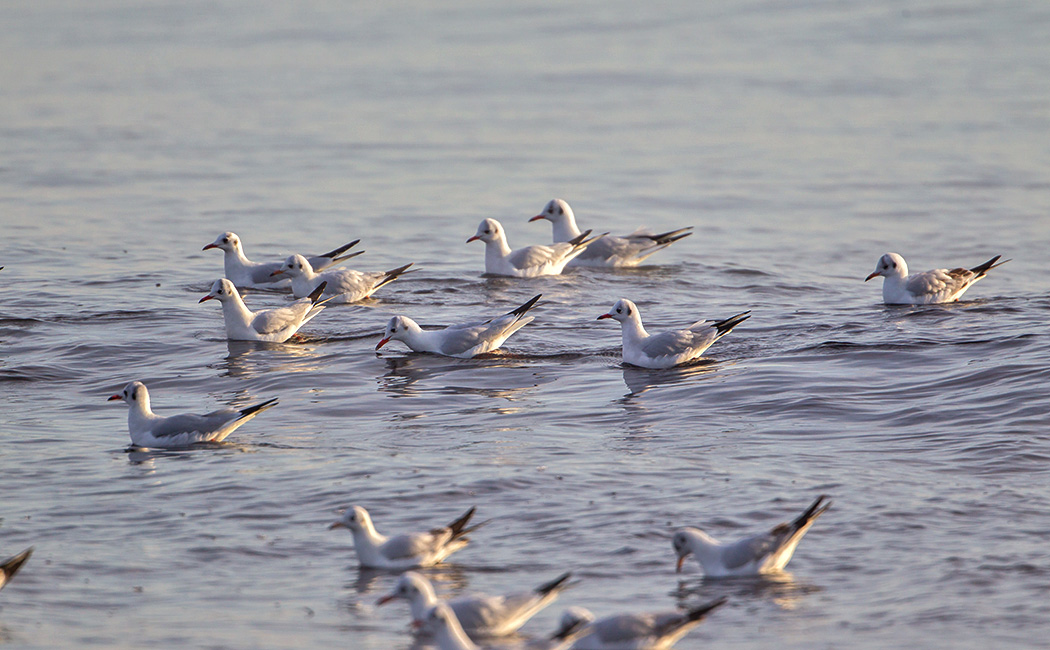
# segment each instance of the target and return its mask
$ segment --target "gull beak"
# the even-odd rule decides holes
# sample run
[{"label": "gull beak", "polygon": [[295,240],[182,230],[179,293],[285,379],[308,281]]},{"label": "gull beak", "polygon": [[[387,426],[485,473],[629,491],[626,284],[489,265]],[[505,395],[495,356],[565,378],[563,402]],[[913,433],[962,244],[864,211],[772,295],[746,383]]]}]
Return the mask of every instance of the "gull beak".
[{"label": "gull beak", "polygon": [[278,269],[270,274],[270,277],[276,276],[281,274],[284,272],[283,269]]},{"label": "gull beak", "polygon": [[529,222],[531,222],[543,219],[545,218],[545,216],[541,214],[533,217],[529,219]]},{"label": "gull beak", "polygon": [[412,623],[411,624],[414,629],[420,629],[424,627],[424,622],[418,619],[413,619]]},{"label": "gull beak", "polygon": [[480,239],[479,236],[475,235],[473,236],[472,236],[466,240],[466,243],[469,243]]},{"label": "gull beak", "polygon": [[880,275],[880,272],[877,271],[870,274],[870,275],[866,277],[865,282],[866,282]]},{"label": "gull beak", "polygon": [[110,397],[106,400],[108,401],[123,400],[122,396],[118,394],[115,394]]},{"label": "gull beak", "polygon": [[683,564],[686,557],[686,556],[683,555],[678,557],[676,565],[676,573],[681,573]]},{"label": "gull beak", "polygon": [[377,606],[381,606],[395,599],[397,597],[392,594],[387,594],[378,599],[376,603]]},{"label": "gull beak", "polygon": [[599,315],[596,320],[606,319],[608,318],[612,318],[612,315],[608,313],[604,313],[606,314]]},{"label": "gull beak", "polygon": [[212,294],[208,294],[201,298],[198,302],[198,304],[202,303],[208,300],[213,299],[214,296]]},{"label": "gull beak", "polygon": [[331,530],[338,528],[346,528],[345,524],[341,521],[336,521],[329,526],[328,529]]},{"label": "gull beak", "polygon": [[377,344],[374,350],[378,350],[381,348],[391,340],[390,337],[388,337],[381,339]]},{"label": "gull beak", "polygon": [[210,243],[202,248],[202,251],[212,249],[216,249],[219,247],[214,243]]}]

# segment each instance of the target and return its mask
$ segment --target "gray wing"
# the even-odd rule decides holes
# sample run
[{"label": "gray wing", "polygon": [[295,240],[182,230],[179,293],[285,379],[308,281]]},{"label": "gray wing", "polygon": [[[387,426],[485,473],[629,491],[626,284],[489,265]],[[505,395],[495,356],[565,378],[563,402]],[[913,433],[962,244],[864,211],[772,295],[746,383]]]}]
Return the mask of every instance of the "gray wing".
[{"label": "gray wing", "polygon": [[521,269],[533,267],[560,260],[574,247],[570,244],[562,243],[551,246],[539,245],[530,246],[513,251],[508,259],[515,267]]},{"label": "gray wing", "polygon": [[488,328],[487,324],[472,324],[451,326],[442,331],[443,336],[440,347],[441,354],[453,355],[462,353],[474,347],[484,340]]},{"label": "gray wing", "polygon": [[593,633],[606,644],[626,643],[632,640],[647,637],[653,634],[655,626],[654,616],[647,614],[624,614],[607,617],[592,623]]},{"label": "gray wing", "polygon": [[391,537],[383,544],[380,550],[384,557],[391,559],[409,558],[431,553],[440,548],[451,539],[451,531],[447,528],[443,528],[425,533],[412,533],[399,535]]},{"label": "gray wing", "polygon": [[709,326],[699,331],[691,330],[679,330],[663,332],[649,337],[641,346],[642,352],[651,357],[656,357],[681,354],[691,349],[707,345],[714,341],[716,334]]},{"label": "gray wing", "polygon": [[976,275],[968,269],[958,268],[953,270],[937,269],[910,275],[906,278],[905,286],[908,291],[916,295],[935,294],[947,291],[952,292],[964,286]]},{"label": "gray wing", "polygon": [[151,432],[154,437],[162,437],[173,436],[186,433],[210,433],[220,430],[227,424],[239,418],[240,412],[230,408],[225,408],[204,415],[188,414],[177,415],[156,420],[151,427]]},{"label": "gray wing", "polygon": [[298,324],[306,317],[313,305],[313,301],[305,297],[286,307],[257,312],[252,320],[251,327],[260,334],[269,334],[276,333]]},{"label": "gray wing", "polygon": [[724,546],[722,552],[723,564],[730,569],[738,568],[754,563],[761,564],[762,560],[775,552],[783,543],[783,536],[776,534],[779,527],[770,532],[755,535]]},{"label": "gray wing", "polygon": [[272,277],[274,271],[279,270],[282,266],[282,262],[272,262],[270,263],[254,263],[250,270],[250,278],[254,283],[265,284],[276,282],[285,278],[288,276],[278,277]]}]

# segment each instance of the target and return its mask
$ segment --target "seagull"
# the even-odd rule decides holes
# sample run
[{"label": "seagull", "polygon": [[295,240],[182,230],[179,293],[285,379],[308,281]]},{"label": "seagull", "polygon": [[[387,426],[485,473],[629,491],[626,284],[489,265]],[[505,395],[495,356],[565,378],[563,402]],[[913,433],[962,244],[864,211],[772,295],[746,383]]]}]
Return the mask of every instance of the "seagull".
[{"label": "seagull", "polygon": [[699,358],[706,349],[740,323],[750,317],[749,310],[720,321],[707,320],[694,323],[686,329],[669,331],[650,336],[644,329],[637,306],[630,300],[622,299],[617,301],[610,312],[597,316],[598,320],[610,318],[620,321],[622,328],[623,361],[632,365],[653,369],[669,368]]},{"label": "seagull", "polygon": [[[453,608],[445,603],[439,602],[428,610],[424,627],[432,631],[439,650],[481,650],[468,636],[460,623]],[[503,650],[566,650],[577,636],[580,623],[571,628],[564,628],[551,637],[544,639],[536,639],[510,645],[484,646]]]},{"label": "seagull", "polygon": [[33,546],[14,556],[0,562],[0,589],[2,589],[19,570],[25,562],[29,559],[33,552]]},{"label": "seagull", "polygon": [[709,613],[727,602],[727,598],[723,597],[684,612],[672,611],[654,613],[613,615],[596,620],[590,611],[581,607],[568,607],[561,619],[562,629],[580,629],[571,650],[662,650],[670,648],[691,629],[700,623]]},{"label": "seagull", "polygon": [[566,242],[554,244],[550,246],[536,245],[513,250],[508,245],[503,228],[499,222],[493,219],[485,219],[480,224],[475,235],[467,239],[467,243],[480,240],[486,244],[485,265],[487,274],[524,278],[529,278],[560,274],[568,262],[583,253],[590,244],[604,235],[588,239],[589,230]]},{"label": "seagull", "polygon": [[[572,572],[568,572],[531,590],[495,596],[481,594],[459,597],[446,601],[467,634],[475,638],[485,636],[504,636],[514,633],[532,617],[556,599],[562,590],[566,589]],[[416,572],[409,571],[401,575],[392,591],[378,600],[377,605],[381,605],[402,597],[409,602],[414,626],[424,627],[430,609],[440,602],[429,579]]]},{"label": "seagull", "polygon": [[285,307],[251,312],[246,306],[234,285],[230,280],[223,278],[215,281],[210,292],[199,300],[199,304],[212,299],[218,299],[222,305],[226,333],[229,340],[252,341],[262,341],[280,343],[287,341],[305,324],[324,309],[324,301],[318,302],[326,286],[324,281],[307,297],[300,299]]},{"label": "seagull", "polygon": [[392,340],[402,341],[412,350],[418,352],[430,352],[450,357],[469,358],[496,350],[515,332],[533,320],[532,316],[524,317],[543,294],[539,294],[517,308],[501,316],[495,317],[483,322],[452,325],[440,330],[422,330],[418,324],[410,318],[398,315],[391,318],[386,327],[383,337],[376,346],[376,351]]},{"label": "seagull", "polygon": [[377,532],[367,511],[361,506],[351,506],[341,519],[330,525],[329,530],[340,527],[347,528],[352,533],[359,562],[362,567],[402,571],[406,569],[428,567],[439,563],[454,552],[466,546],[469,541],[465,536],[484,524],[479,524],[468,528],[467,524],[476,511],[473,506],[460,517],[446,526],[436,528],[426,532],[416,532],[387,537]]},{"label": "seagull", "polygon": [[903,304],[930,304],[956,302],[968,288],[985,276],[988,271],[1011,260],[1005,260],[996,264],[1002,255],[996,256],[982,264],[972,268],[936,269],[909,275],[907,265],[903,257],[896,253],[886,253],[880,259],[874,272],[867,276],[865,282],[880,275],[884,277],[883,292],[884,303],[888,305]]},{"label": "seagull", "polygon": [[681,572],[684,559],[693,553],[701,565],[706,577],[715,578],[742,576],[753,576],[781,571],[791,558],[799,542],[816,519],[830,507],[831,502],[824,503],[827,495],[820,495],[810,507],[792,522],[779,524],[767,532],[753,535],[731,543],[723,544],[696,528],[688,527],[675,532],[672,541],[677,557],[676,571]]},{"label": "seagull", "polygon": [[291,278],[293,295],[297,298],[307,297],[322,283],[328,283],[324,292],[338,303],[345,304],[359,301],[369,297],[379,288],[395,280],[410,267],[412,263],[384,272],[364,272],[342,268],[316,273],[308,259],[301,255],[293,254],[286,259],[279,269],[273,272],[273,276],[284,275]]},{"label": "seagull", "polygon": [[[691,226],[657,234],[646,228],[640,228],[629,234],[622,236],[606,236],[593,243],[581,254],[569,262],[570,267],[588,266],[595,267],[636,267],[651,255],[692,234]],[[579,236],[581,232],[576,223],[573,211],[566,201],[557,198],[549,201],[541,213],[531,218],[530,222],[545,219],[553,223],[553,238],[555,242],[567,242]]]},{"label": "seagull", "polygon": [[[225,277],[239,287],[264,288],[272,287],[285,278],[275,278],[272,273],[281,268],[282,262],[258,263],[248,260],[244,254],[240,238],[233,231],[220,234],[212,243],[205,245],[202,250],[219,249],[224,251],[224,261]],[[322,255],[309,258],[312,267],[319,271],[337,263],[362,254],[364,251],[347,254],[345,252],[360,242],[358,239]]]},{"label": "seagull", "polygon": [[185,414],[163,417],[155,414],[151,411],[149,394],[145,385],[138,381],[133,381],[125,386],[122,392],[111,396],[108,401],[122,400],[130,406],[128,421],[129,430],[133,445],[142,448],[179,448],[202,442],[220,442],[236,429],[258,414],[276,405],[279,399],[275,398],[242,409],[226,408],[202,415]]}]

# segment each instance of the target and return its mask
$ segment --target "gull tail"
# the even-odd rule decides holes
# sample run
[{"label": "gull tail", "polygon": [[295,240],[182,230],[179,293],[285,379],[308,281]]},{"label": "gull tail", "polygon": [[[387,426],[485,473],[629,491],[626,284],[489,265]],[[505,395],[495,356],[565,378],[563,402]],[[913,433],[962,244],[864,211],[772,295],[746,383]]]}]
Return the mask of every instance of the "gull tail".
[{"label": "gull tail", "polygon": [[488,523],[488,520],[469,527],[466,526],[475,513],[477,507],[473,506],[457,519],[446,526],[452,531],[452,539],[462,539],[468,534]]},{"label": "gull tail", "polygon": [[604,233],[588,239],[588,237],[593,230],[589,229],[567,242],[573,246],[575,250],[579,249],[581,250],[585,248],[594,241],[607,235],[609,233]]},{"label": "gull tail", "polygon": [[1011,261],[1010,259],[997,263],[996,263],[1001,257],[1001,255],[997,255],[984,263],[970,269],[972,273],[976,274],[975,280],[984,276],[988,271]]},{"label": "gull tail", "polygon": [[244,408],[239,413],[238,421],[253,417],[259,413],[275,406],[278,402],[278,398],[273,398],[264,402]]},{"label": "gull tail", "polygon": [[354,257],[363,253],[365,251],[360,251],[345,255],[342,254],[360,242],[360,238],[353,241],[338,248],[323,254],[318,257],[330,258],[332,263],[333,263]]},{"label": "gull tail", "polygon": [[406,272],[414,263],[410,263],[405,265],[385,272],[384,275],[373,288],[373,291],[393,281]]},{"label": "gull tail", "polygon": [[3,573],[0,577],[0,588],[17,573],[22,566],[32,555],[34,548],[30,546],[29,548],[14,556],[3,561],[0,565],[0,573]]},{"label": "gull tail", "polygon": [[686,618],[688,622],[692,622],[701,620],[712,611],[725,604],[728,600],[728,598],[724,596],[708,603],[687,611]]},{"label": "gull tail", "polygon": [[572,577],[572,572],[565,572],[565,573],[551,581],[550,581],[539,586],[534,589],[535,593],[541,596],[546,596],[560,591],[573,585],[565,583]]},{"label": "gull tail", "polygon": [[327,286],[327,281],[322,281],[307,297],[310,299],[313,305],[316,305],[324,291]]},{"label": "gull tail", "polygon": [[716,328],[717,334],[719,338],[727,334],[736,326],[750,317],[750,310],[738,314],[723,320],[713,322],[712,326]]},{"label": "gull tail", "polygon": [[508,315],[514,315],[520,318],[533,307],[543,294],[539,294],[517,308],[508,313]]},{"label": "gull tail", "polygon": [[694,228],[690,226],[679,229],[659,234],[649,236],[649,238],[653,240],[653,243],[667,245],[689,236],[694,233],[685,231],[690,231]]},{"label": "gull tail", "polygon": [[827,510],[831,506],[831,502],[823,503],[828,498],[827,495],[820,495],[811,505],[810,507],[792,522],[792,526],[795,531],[801,530],[806,527]]}]

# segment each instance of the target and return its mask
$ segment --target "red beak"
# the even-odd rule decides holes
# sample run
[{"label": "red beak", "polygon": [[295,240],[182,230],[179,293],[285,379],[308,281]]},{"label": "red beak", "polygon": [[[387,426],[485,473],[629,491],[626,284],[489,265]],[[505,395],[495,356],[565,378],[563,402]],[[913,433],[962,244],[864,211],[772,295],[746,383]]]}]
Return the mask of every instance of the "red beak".
[{"label": "red beak", "polygon": [[375,348],[375,350],[379,350],[381,348],[390,341],[389,337],[380,340],[377,344]]},{"label": "red beak", "polygon": [[596,320],[599,320],[608,318],[612,318],[612,314],[606,313],[599,316],[598,316]]},{"label": "red beak", "polygon": [[536,220],[544,219],[545,215],[540,214],[542,215],[537,215],[529,219],[529,222],[538,221]]},{"label": "red beak", "polygon": [[866,282],[880,275],[880,273],[876,271],[872,273],[865,279],[865,283]]},{"label": "red beak", "polygon": [[278,269],[270,274],[270,278],[271,277],[284,273],[283,269]]},{"label": "red beak", "polygon": [[198,304],[202,303],[213,298],[212,294],[207,294],[209,295],[206,295],[200,299]]},{"label": "red beak", "polygon": [[684,564],[685,556],[680,556],[677,561],[676,568],[676,573],[681,573],[683,562]]},{"label": "red beak", "polygon": [[109,401],[121,400],[123,399],[122,395],[119,394],[115,394],[110,397],[106,400]]},{"label": "red beak", "polygon": [[389,595],[385,595],[377,600],[376,605],[380,606],[387,603],[396,598],[394,595],[387,594]]},{"label": "red beak", "polygon": [[466,243],[469,243],[476,240],[481,239],[476,235],[471,237],[466,240]]},{"label": "red beak", "polygon": [[219,247],[215,243],[210,243],[202,248],[202,251],[211,249],[215,249]]}]

